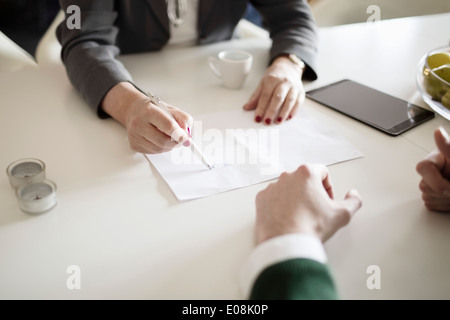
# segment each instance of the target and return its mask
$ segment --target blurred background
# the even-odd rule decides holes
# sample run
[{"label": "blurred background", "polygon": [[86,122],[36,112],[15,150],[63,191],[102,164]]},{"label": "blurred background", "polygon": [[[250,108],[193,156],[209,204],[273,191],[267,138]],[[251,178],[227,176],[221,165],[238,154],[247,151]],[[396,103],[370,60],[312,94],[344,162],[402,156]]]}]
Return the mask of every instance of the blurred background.
[{"label": "blurred background", "polygon": [[[325,27],[343,24],[365,22],[368,18],[367,8],[371,5],[376,5],[380,7],[381,20],[401,17],[423,15],[450,12],[450,0],[309,0],[314,16],[319,27]],[[0,31],[34,58],[37,45],[55,18],[59,10],[58,0],[0,0]],[[247,11],[246,19],[259,26],[264,26],[257,12],[250,5]]]},{"label": "blurred background", "polygon": [[59,5],[58,0],[0,0],[0,31],[31,55],[34,56],[37,45],[39,41],[59,11]]},{"label": "blurred background", "polygon": [[380,7],[381,20],[413,16],[427,15],[450,12],[450,0],[310,0],[310,4],[317,23],[319,27],[325,27],[353,23],[366,22],[370,15],[367,11],[367,8],[372,5],[376,5]]}]

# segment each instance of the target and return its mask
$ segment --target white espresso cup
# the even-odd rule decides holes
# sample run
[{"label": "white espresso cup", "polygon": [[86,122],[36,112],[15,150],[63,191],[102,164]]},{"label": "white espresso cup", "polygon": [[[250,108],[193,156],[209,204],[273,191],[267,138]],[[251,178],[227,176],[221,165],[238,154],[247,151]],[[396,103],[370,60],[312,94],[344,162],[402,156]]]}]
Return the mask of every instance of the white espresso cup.
[{"label": "white espresso cup", "polygon": [[222,80],[224,86],[230,89],[241,89],[252,67],[253,57],[250,53],[244,51],[232,50],[226,50],[218,53],[217,57],[208,57],[208,63],[210,68],[213,73]]}]

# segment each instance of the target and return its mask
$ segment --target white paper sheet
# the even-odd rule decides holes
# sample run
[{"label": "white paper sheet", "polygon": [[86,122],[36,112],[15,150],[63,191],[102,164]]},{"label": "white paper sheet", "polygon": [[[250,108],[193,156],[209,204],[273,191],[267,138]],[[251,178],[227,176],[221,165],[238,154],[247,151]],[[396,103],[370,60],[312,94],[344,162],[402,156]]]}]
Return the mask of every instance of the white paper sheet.
[{"label": "white paper sheet", "polygon": [[251,185],[276,178],[284,171],[294,171],[303,163],[319,163],[328,165],[364,156],[353,145],[316,121],[304,110],[300,111],[294,118],[280,125],[265,126],[254,122],[254,113],[241,110],[234,110],[197,116],[194,122],[193,133],[193,138],[196,143],[203,151],[207,158],[214,163],[215,168],[210,170],[195,156],[190,147],[178,147],[169,152],[155,155],[146,155],[153,165],[168,184],[179,201],[188,200],[208,196]]}]

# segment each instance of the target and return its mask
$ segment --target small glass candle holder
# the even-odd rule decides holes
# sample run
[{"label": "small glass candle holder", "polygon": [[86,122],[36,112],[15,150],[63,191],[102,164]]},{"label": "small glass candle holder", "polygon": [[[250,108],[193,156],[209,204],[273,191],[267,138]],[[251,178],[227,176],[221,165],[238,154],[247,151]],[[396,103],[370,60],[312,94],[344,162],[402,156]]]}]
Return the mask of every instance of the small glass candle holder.
[{"label": "small glass candle holder", "polygon": [[10,183],[13,188],[17,188],[20,184],[36,181],[40,181],[46,179],[45,168],[45,163],[39,159],[27,158],[18,160],[10,164],[7,168],[7,173]]},{"label": "small glass candle holder", "polygon": [[43,180],[41,181],[34,181],[19,185],[16,190],[16,195],[18,199],[20,208],[23,212],[33,214],[37,214],[46,212],[53,208],[57,204],[56,191],[57,187],[53,181],[47,180]]}]

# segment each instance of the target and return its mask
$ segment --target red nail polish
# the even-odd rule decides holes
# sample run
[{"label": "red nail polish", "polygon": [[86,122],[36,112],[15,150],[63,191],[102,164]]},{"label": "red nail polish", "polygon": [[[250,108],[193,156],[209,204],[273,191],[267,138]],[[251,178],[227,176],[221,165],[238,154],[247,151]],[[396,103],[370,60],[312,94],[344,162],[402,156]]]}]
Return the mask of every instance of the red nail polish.
[{"label": "red nail polish", "polygon": [[289,115],[288,118],[288,120],[292,119],[292,115]]},{"label": "red nail polish", "polygon": [[282,120],[281,116],[280,118],[279,116],[277,119],[277,122],[281,122]]},{"label": "red nail polish", "polygon": [[262,119],[261,116],[256,116],[255,121],[258,123],[260,123]]},{"label": "red nail polish", "polygon": [[269,125],[271,124],[271,119],[267,118],[266,117],[265,122],[268,126]]}]

